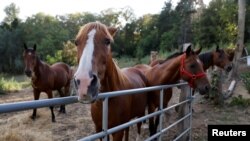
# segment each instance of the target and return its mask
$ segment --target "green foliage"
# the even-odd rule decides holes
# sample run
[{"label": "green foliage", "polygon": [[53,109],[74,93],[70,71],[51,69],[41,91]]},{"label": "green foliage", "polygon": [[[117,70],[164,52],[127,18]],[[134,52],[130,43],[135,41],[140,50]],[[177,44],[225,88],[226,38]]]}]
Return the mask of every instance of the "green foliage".
[{"label": "green foliage", "polygon": [[245,86],[249,93],[250,93],[250,72],[247,72],[240,74],[240,77],[245,85]]},{"label": "green foliage", "polygon": [[237,97],[233,97],[231,102],[230,103],[231,106],[240,106],[245,107],[250,106],[250,99],[245,99],[240,95]]},{"label": "green foliage", "polygon": [[4,8],[4,12],[6,13],[6,17],[4,18],[4,22],[8,23],[9,24],[13,22],[14,20],[18,18],[18,13],[19,15],[20,9],[13,3],[10,4],[10,5]]},{"label": "green foliage", "polygon": [[[100,14],[96,14],[85,12],[54,16],[47,15],[43,13],[37,13],[29,17],[23,21],[19,20],[18,15],[20,9],[15,4],[11,4],[5,8],[6,17],[4,17],[4,21],[0,24],[0,61],[0,72],[23,73],[24,68],[22,54],[24,41],[30,46],[37,44],[37,50],[41,59],[51,64],[60,61],[62,61],[70,65],[76,65],[76,49],[70,41],[74,40],[77,33],[81,26],[89,22],[99,21],[109,26],[114,26],[119,28],[112,45],[112,51],[116,57],[120,57],[124,60],[122,56],[126,56],[130,58],[135,57],[135,63],[143,62],[152,49],[163,53],[175,50],[185,41],[189,41],[194,44],[198,44],[209,49],[215,44],[221,43],[226,44],[235,44],[237,32],[237,4],[235,0],[212,0],[209,6],[203,9],[187,0],[180,0],[174,8],[171,1],[166,1],[159,14],[145,14],[137,19],[132,8],[128,7],[120,9],[109,9],[103,10]],[[250,2],[247,1],[246,14],[246,25],[250,25]],[[249,42],[250,33],[249,26],[245,27],[245,41]]]},{"label": "green foliage", "polygon": [[21,84],[14,80],[14,78],[12,78],[9,80],[7,80],[2,77],[0,80],[0,93],[1,91],[4,92],[13,92],[21,90],[22,87]]},{"label": "green foliage", "polygon": [[237,2],[236,4],[234,0],[212,0],[210,3],[209,7],[205,9],[204,10],[200,17],[194,23],[194,30],[195,40],[196,44],[197,42],[201,44],[206,47],[212,46],[210,45],[222,42],[225,43],[235,43],[236,39],[237,30],[236,26],[237,20],[236,15],[237,17]]},{"label": "green foliage", "polygon": [[59,51],[56,51],[55,55],[53,56],[55,57],[53,57],[49,55],[46,56],[46,61],[47,59],[46,63],[47,62],[51,65],[57,62],[62,62],[62,50],[57,50]]},{"label": "green foliage", "polygon": [[77,63],[77,56],[76,58],[77,51],[76,46],[70,41],[68,41],[62,45],[64,45],[64,47],[62,51],[62,61],[70,65],[76,65]]},{"label": "green foliage", "polygon": [[118,65],[120,68],[128,67],[133,66],[136,64],[137,64],[138,60],[138,59],[130,57],[131,56],[121,56],[123,57],[116,58],[115,61]]}]

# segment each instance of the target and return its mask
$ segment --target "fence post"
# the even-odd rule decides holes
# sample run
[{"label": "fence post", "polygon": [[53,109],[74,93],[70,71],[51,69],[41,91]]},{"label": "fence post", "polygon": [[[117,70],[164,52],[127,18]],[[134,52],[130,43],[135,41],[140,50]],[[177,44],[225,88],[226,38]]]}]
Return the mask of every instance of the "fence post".
[{"label": "fence post", "polygon": [[[103,102],[103,107],[102,116],[103,114],[102,121],[102,127],[104,132],[107,133],[108,125],[108,98],[105,98]],[[104,138],[103,139],[104,141],[108,141],[108,136],[110,136],[106,134]]]},{"label": "fence post", "polygon": [[[181,93],[179,98],[179,102],[181,102],[187,99],[191,94],[190,87],[188,85],[185,85],[181,86]],[[178,109],[178,119],[182,118],[184,116],[189,113],[189,110],[193,110],[188,108],[190,108],[188,104],[190,103],[185,103],[181,105],[180,105]],[[181,132],[185,131],[190,125],[190,120],[186,119],[184,120],[178,124],[178,130]],[[180,141],[187,141],[188,139],[188,134],[183,135],[180,139]]]},{"label": "fence post", "polygon": [[[159,118],[160,122],[159,120],[160,124],[159,126],[160,128],[160,132],[162,133],[162,129],[163,121],[163,112],[162,114],[163,110],[163,102],[164,94],[163,96],[164,92],[164,89],[161,89],[160,92],[160,109],[159,110],[161,111],[160,116],[160,120]],[[161,133],[160,138],[159,136],[159,141],[162,141],[162,135]]]}]

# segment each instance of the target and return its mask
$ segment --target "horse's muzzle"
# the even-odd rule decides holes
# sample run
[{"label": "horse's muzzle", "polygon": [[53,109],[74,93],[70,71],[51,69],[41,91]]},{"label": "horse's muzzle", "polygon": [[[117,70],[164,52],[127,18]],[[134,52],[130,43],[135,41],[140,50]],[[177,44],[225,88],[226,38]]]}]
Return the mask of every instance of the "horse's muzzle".
[{"label": "horse's muzzle", "polygon": [[210,90],[211,86],[209,85],[205,85],[202,87],[198,88],[200,94],[203,95],[208,94]]},{"label": "horse's muzzle", "polygon": [[97,75],[93,74],[92,77],[93,77],[90,83],[90,84],[87,89],[87,93],[86,94],[82,93],[81,93],[77,90],[81,89],[79,87],[81,86],[80,83],[84,83],[85,82],[81,82],[78,80],[74,79],[74,84],[76,91],[75,91],[78,96],[78,101],[85,104],[93,103],[97,98],[99,90],[100,85],[98,79]]},{"label": "horse's muzzle", "polygon": [[25,70],[25,74],[29,77],[33,76],[32,75],[32,72],[29,70]]},{"label": "horse's muzzle", "polygon": [[227,71],[225,72],[230,72],[232,69],[233,68],[232,65],[228,65],[229,66],[226,66],[225,70]]}]

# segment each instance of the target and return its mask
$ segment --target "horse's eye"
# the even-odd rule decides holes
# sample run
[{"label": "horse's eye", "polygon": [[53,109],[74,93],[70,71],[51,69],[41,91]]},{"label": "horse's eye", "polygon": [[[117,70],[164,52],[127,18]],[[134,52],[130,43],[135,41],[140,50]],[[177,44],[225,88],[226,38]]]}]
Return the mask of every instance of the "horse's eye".
[{"label": "horse's eye", "polygon": [[105,45],[108,45],[106,46],[110,45],[111,41],[110,39],[106,38],[104,41]]},{"label": "horse's eye", "polygon": [[190,67],[190,68],[194,69],[196,65],[195,64],[191,64]]}]

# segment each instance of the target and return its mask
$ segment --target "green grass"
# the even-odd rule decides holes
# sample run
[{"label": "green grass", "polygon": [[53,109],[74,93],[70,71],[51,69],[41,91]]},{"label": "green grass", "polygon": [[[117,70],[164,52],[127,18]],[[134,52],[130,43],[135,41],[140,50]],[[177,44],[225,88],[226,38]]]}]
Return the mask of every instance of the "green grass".
[{"label": "green grass", "polygon": [[[128,56],[124,56],[117,58],[115,58],[115,59],[117,63],[120,68],[129,67],[136,66],[134,65],[141,64],[149,64],[150,58],[150,57],[151,56],[147,55],[142,58],[135,58],[137,57],[133,58]],[[164,59],[172,53],[168,52],[159,52],[158,57],[160,59]]]},{"label": "green grass", "polygon": [[231,106],[239,106],[246,107],[250,106],[250,99],[245,99],[240,95],[237,97],[233,97],[231,102],[230,103]]}]

